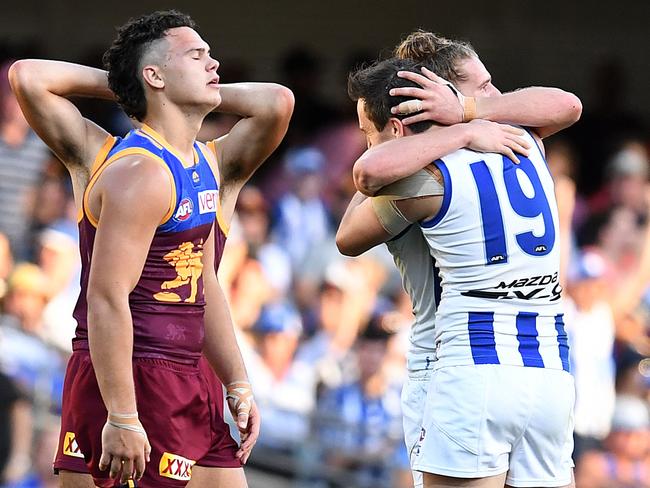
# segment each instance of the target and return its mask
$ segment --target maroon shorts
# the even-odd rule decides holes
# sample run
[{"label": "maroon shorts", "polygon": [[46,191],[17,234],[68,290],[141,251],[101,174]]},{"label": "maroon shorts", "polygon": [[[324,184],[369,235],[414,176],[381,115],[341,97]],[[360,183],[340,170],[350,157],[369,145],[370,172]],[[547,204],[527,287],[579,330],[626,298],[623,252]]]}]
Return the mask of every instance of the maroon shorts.
[{"label": "maroon shorts", "polygon": [[[190,478],[192,465],[211,467],[240,467],[241,463],[235,456],[237,444],[230,435],[228,426],[223,419],[223,388],[206,359],[201,358],[197,367],[160,359],[136,358],[133,362],[133,373],[140,420],[148,435],[152,448],[151,459],[138,486],[144,488],[175,488],[185,486]],[[92,474],[97,486],[103,488],[118,486],[117,482],[108,478],[108,471],[99,471],[98,464],[101,454],[101,432],[106,420],[107,412],[103,403],[88,351],[74,351],[68,363],[64,386],[60,439],[54,464],[55,471],[63,470]]]}]

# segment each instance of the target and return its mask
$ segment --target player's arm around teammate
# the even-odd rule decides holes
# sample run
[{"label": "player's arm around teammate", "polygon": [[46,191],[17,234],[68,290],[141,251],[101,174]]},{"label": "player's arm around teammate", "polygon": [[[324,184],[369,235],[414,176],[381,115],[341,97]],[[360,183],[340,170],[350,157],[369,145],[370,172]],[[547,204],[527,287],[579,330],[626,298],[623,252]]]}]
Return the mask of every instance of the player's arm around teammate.
[{"label": "player's arm around teammate", "polygon": [[367,197],[359,192],[357,192],[348,206],[337,231],[336,240],[337,247],[342,254],[349,256],[357,256],[376,246],[385,242],[399,234],[413,223],[422,220],[433,217],[440,208],[442,200],[441,196],[432,196],[421,198],[404,198],[394,202],[382,202],[381,205],[387,205],[394,204],[400,215],[398,220],[393,217],[389,230],[380,219],[371,199],[380,197]]},{"label": "player's arm around teammate", "polygon": [[[458,91],[449,89],[447,82],[424,67],[421,73],[401,72],[400,76],[417,83],[420,87],[405,87],[392,90],[391,95],[397,97],[409,97],[414,99],[397,104],[393,109],[393,114],[419,112],[402,120],[406,126],[426,120],[447,124],[458,124],[476,119],[531,127],[539,138],[547,137],[575,123],[581,115],[582,107],[580,100],[573,94],[556,88],[540,87],[530,87],[501,95],[493,86],[491,92],[472,79]],[[353,173],[355,184],[364,194],[373,195],[378,189],[413,173],[421,169],[440,156],[429,133],[421,133],[407,139],[379,145],[368,150],[355,163]],[[513,133],[501,135],[503,143],[510,145],[515,152],[526,153],[512,146]],[[484,151],[468,143],[467,148]],[[492,140],[500,135],[492,134]]]},{"label": "player's arm around teammate", "polygon": [[[464,147],[481,152],[493,152],[503,154],[518,163],[515,152],[527,155],[530,148],[527,142],[521,137],[523,131],[512,126],[481,120],[475,120],[468,123],[461,123],[435,131],[429,131],[411,136],[406,140],[395,138],[389,142],[373,145],[357,160],[353,168],[353,177],[355,185],[359,191],[368,196],[373,196],[382,187],[399,180],[423,168],[436,159]],[[426,159],[428,164],[422,164]],[[416,139],[415,143],[410,139]]]}]

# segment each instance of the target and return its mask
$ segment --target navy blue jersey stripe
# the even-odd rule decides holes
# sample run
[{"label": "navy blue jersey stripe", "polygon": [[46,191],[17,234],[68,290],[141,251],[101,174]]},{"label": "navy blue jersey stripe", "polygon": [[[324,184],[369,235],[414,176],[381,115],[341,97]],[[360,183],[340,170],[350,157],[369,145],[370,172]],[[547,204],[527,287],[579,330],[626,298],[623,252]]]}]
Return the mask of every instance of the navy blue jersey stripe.
[{"label": "navy blue jersey stripe", "polygon": [[495,189],[494,180],[487,165],[483,160],[470,165],[471,170],[478,189],[480,208],[480,212],[484,237],[484,244],[486,260],[486,265],[503,264],[508,262],[507,244],[505,234],[503,217],[496,188]]},{"label": "navy blue jersey stripe", "polygon": [[500,364],[496,349],[496,345],[493,325],[494,319],[494,312],[469,312],[468,317],[468,325],[470,345],[473,358],[475,364]]},{"label": "navy blue jersey stripe", "polygon": [[451,201],[452,191],[452,181],[448,170],[444,162],[440,158],[434,162],[440,171],[443,178],[444,192],[441,207],[435,216],[426,221],[422,221],[420,225],[423,227],[428,228],[433,227],[439,223],[447,213]]},{"label": "navy blue jersey stripe", "polygon": [[558,334],[558,344],[559,352],[562,363],[563,370],[570,372],[568,339],[567,334],[564,327],[563,316],[565,314],[558,314],[555,318],[555,327]]},{"label": "navy blue jersey stripe", "polygon": [[520,312],[517,316],[516,321],[516,325],[518,333],[517,338],[519,345],[518,349],[522,357],[524,366],[544,368],[544,363],[539,350],[538,334],[536,325],[537,313],[525,312]]},{"label": "navy blue jersey stripe", "polygon": [[436,265],[436,261],[432,258],[433,275],[434,283],[434,299],[437,308],[440,304],[442,293],[442,287],[440,274],[440,270]]}]

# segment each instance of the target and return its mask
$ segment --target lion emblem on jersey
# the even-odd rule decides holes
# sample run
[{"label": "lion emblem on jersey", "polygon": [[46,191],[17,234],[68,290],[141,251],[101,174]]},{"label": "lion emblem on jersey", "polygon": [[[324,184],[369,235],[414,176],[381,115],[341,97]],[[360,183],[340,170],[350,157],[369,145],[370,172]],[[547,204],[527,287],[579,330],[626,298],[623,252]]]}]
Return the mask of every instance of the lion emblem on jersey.
[{"label": "lion emblem on jersey", "polygon": [[154,299],[163,302],[176,302],[195,303],[198,290],[198,281],[202,273],[203,264],[201,259],[203,255],[202,248],[203,241],[201,240],[195,252],[193,242],[185,242],[163,256],[163,259],[173,266],[178,275],[172,280],[162,282],[161,287],[162,290],[170,290],[179,288],[188,285],[190,286],[190,292],[188,297],[184,301],[178,293],[170,291],[162,291],[154,294]]}]

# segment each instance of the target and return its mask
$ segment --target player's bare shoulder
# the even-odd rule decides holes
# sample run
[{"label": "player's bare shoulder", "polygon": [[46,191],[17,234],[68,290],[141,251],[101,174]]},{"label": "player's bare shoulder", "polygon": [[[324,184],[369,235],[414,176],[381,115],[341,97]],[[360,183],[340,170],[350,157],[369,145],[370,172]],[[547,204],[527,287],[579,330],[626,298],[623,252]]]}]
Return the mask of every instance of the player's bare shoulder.
[{"label": "player's bare shoulder", "polygon": [[121,207],[131,207],[133,214],[147,214],[155,217],[159,212],[161,218],[167,213],[173,199],[173,177],[167,166],[158,157],[141,153],[125,155],[108,162],[87,195],[87,201],[91,211],[99,216],[102,208],[110,201],[112,206]]}]

